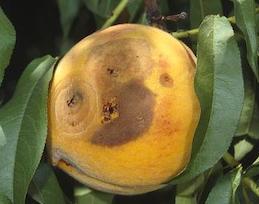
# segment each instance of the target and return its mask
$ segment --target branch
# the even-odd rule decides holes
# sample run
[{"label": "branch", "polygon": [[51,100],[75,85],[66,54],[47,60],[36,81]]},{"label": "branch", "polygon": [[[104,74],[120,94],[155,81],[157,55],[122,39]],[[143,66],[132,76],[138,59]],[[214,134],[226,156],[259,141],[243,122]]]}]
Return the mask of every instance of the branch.
[{"label": "branch", "polygon": [[257,196],[259,196],[259,187],[252,179],[248,177],[244,177],[242,181],[243,183],[243,185],[244,183],[246,187],[250,188],[251,191]]},{"label": "branch", "polygon": [[121,13],[125,8],[127,5],[129,0],[121,0],[120,2],[113,11],[112,17],[111,15],[106,21],[101,28],[102,29],[104,29],[112,25],[117,19]]},{"label": "branch", "polygon": [[233,168],[241,164],[236,160],[235,159],[230,153],[226,152],[223,156],[223,160],[231,167]]},{"label": "branch", "polygon": [[[186,30],[188,31],[176,32],[172,32],[171,34],[176,38],[187,38],[191,36],[197,35],[199,31],[199,28],[194,28],[196,29]],[[235,24],[236,22],[235,16],[230,16],[232,17],[227,18],[230,23]],[[256,13],[259,13],[259,8],[256,8]]]},{"label": "branch", "polygon": [[148,24],[152,26],[157,27],[163,30],[166,30],[166,26],[164,22],[161,18],[161,14],[158,7],[157,0],[144,0],[146,11]]},{"label": "branch", "polygon": [[165,30],[167,31],[165,22],[168,21],[178,22],[179,21],[184,20],[187,18],[187,14],[186,12],[182,12],[178,14],[166,16],[161,15],[157,2],[157,0],[144,0],[146,9],[147,19],[149,25],[160,28],[160,29]]}]

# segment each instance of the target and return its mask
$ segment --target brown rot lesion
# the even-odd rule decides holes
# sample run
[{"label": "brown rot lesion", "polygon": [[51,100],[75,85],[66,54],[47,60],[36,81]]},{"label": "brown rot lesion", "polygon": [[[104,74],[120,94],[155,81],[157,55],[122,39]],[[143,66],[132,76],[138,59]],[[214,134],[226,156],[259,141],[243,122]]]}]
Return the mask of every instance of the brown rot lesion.
[{"label": "brown rot lesion", "polygon": [[155,104],[155,96],[152,91],[147,88],[141,80],[134,79],[126,83],[121,87],[114,88],[113,90],[106,94],[112,98],[112,96],[116,95],[116,98],[105,103],[104,104],[102,112],[103,112],[102,125],[93,135],[91,139],[91,143],[96,145],[112,147],[122,145],[134,140],[144,135],[148,131],[152,124],[154,108]]},{"label": "brown rot lesion", "polygon": [[108,123],[118,118],[119,116],[119,107],[117,102],[117,98],[115,97],[113,97],[113,98],[103,104],[102,114],[103,112],[102,121],[100,122],[104,123]]}]

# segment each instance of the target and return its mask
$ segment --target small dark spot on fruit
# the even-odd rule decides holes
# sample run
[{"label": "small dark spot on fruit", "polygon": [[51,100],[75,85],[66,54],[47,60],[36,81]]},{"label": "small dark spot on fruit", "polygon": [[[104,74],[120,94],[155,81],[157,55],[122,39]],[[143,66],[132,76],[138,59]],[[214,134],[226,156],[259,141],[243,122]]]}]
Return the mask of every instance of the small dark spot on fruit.
[{"label": "small dark spot on fruit", "polygon": [[113,74],[114,70],[115,69],[107,68],[107,70],[109,74]]},{"label": "small dark spot on fruit", "polygon": [[77,125],[78,123],[74,121],[72,121],[71,124],[73,127]]},{"label": "small dark spot on fruit", "polygon": [[113,68],[107,68],[107,70],[108,74],[112,76],[113,77],[117,77],[118,75],[118,70],[117,70]]},{"label": "small dark spot on fruit", "polygon": [[103,111],[103,117],[101,122],[104,123],[110,122],[115,119],[119,117],[119,114],[118,105],[116,101],[116,97],[113,97],[111,100],[105,103],[104,102],[102,113]]},{"label": "small dark spot on fruit", "polygon": [[173,85],[173,80],[169,74],[168,73],[164,73],[160,75],[160,79],[159,80],[161,85],[165,87],[172,87]]},{"label": "small dark spot on fruit", "polygon": [[78,93],[74,93],[74,95],[73,93],[71,97],[69,97],[69,98],[66,102],[68,107],[72,108],[73,107],[79,103],[82,99],[82,95]]}]

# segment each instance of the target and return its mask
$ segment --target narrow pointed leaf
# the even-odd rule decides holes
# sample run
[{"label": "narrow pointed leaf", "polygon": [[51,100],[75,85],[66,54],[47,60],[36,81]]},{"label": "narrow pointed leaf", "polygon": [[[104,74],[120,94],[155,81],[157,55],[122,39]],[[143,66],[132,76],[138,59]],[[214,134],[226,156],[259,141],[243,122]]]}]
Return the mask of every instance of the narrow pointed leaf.
[{"label": "narrow pointed leaf", "polygon": [[250,125],[248,133],[249,136],[256,139],[259,139],[259,102],[258,104],[259,98],[259,88],[257,88],[256,91],[256,102],[254,106],[252,119]]},{"label": "narrow pointed leaf", "polygon": [[0,192],[3,192],[13,203],[24,203],[25,196],[30,182],[40,160],[43,150],[47,133],[47,113],[46,115],[47,101],[48,85],[52,75],[52,68],[55,61],[52,57],[47,56],[42,58],[32,61],[25,70],[20,79],[13,97],[6,105],[1,108],[0,113],[0,122],[6,136],[6,144],[0,150]]},{"label": "narrow pointed leaf", "polygon": [[237,131],[236,132],[236,136],[240,136],[243,135],[248,134],[249,130],[250,130],[250,126],[252,122],[254,110],[256,105],[256,93],[255,95],[256,89],[256,81],[254,77],[252,76],[245,70],[244,73],[244,87],[245,89],[244,102]]},{"label": "narrow pointed leaf", "polygon": [[38,168],[32,180],[30,185],[29,192],[30,196],[39,203],[42,204],[66,204],[63,193],[60,187],[57,179],[52,169],[49,165],[45,163],[41,163]]},{"label": "narrow pointed leaf", "polygon": [[221,2],[220,0],[213,0],[215,1],[207,0],[190,0],[190,17],[191,27],[193,28],[197,28],[205,17],[208,15],[215,14],[223,14],[223,12]]},{"label": "narrow pointed leaf", "polygon": [[118,0],[83,0],[87,8],[95,14],[104,18],[107,18],[112,15],[112,12],[113,10],[117,5],[120,1]]},{"label": "narrow pointed leaf", "polygon": [[237,128],[242,108],[244,93],[243,81],[239,51],[231,25],[225,17],[214,16],[210,16],[205,18],[200,27],[198,38],[198,45],[197,52],[198,56],[197,67],[197,71],[195,81],[196,92],[199,98],[202,112],[198,127],[195,134],[193,146],[192,156],[191,160],[184,173],[177,178],[173,183],[191,179],[215,165],[228,149]]},{"label": "narrow pointed leaf", "polygon": [[1,7],[0,8],[0,87],[4,76],[5,69],[8,65],[14,48],[16,36],[15,38],[15,32],[14,28],[11,23],[7,17],[4,13]]},{"label": "narrow pointed leaf", "polygon": [[256,22],[255,5],[255,1],[253,0],[234,0],[234,10],[236,19],[236,23],[239,28],[243,33],[245,38],[247,49],[247,58],[250,65],[256,77],[258,82],[259,82],[259,72],[257,58],[257,44],[256,31],[257,33],[256,26]]},{"label": "narrow pointed leaf", "polygon": [[175,199],[175,204],[197,204],[197,198],[193,196],[194,197],[188,196],[190,197],[180,196],[176,196]]},{"label": "narrow pointed leaf", "polygon": [[6,138],[2,128],[0,124],[0,149],[1,147],[2,146],[6,144]]},{"label": "narrow pointed leaf", "polygon": [[105,193],[89,189],[85,187],[78,187],[80,188],[76,188],[75,192],[76,204],[83,204],[87,203],[96,204],[112,204],[113,196],[112,194]]},{"label": "narrow pointed leaf", "polygon": [[133,22],[134,19],[141,8],[142,4],[143,6],[143,1],[141,0],[133,0],[129,1],[129,2],[127,6],[127,10],[130,16],[129,18],[129,22]]},{"label": "narrow pointed leaf", "polygon": [[230,172],[223,176],[219,178],[219,179],[214,187],[210,193],[207,200],[206,199],[206,204],[218,204],[219,202],[222,204],[234,204],[236,199],[236,191],[240,183],[241,179],[241,168],[237,169],[233,170],[235,171]]},{"label": "narrow pointed leaf", "polygon": [[0,193],[0,204],[12,204],[10,200],[9,201],[8,197]]},{"label": "narrow pointed leaf", "polygon": [[71,27],[76,17],[77,17],[80,6],[80,1],[78,0],[58,0],[58,5],[60,17],[60,20],[62,27],[64,37],[68,37],[67,36],[69,33]]},{"label": "narrow pointed leaf", "polygon": [[245,155],[253,149],[253,145],[249,142],[245,140],[241,140],[241,141],[236,144],[235,143],[234,150],[234,156],[235,160],[240,161],[243,157],[244,159]]},{"label": "narrow pointed leaf", "polygon": [[259,172],[259,163],[257,162],[255,162],[255,163],[247,168],[243,177],[242,186],[241,187],[242,192],[240,194],[240,200],[241,198],[243,202],[241,203],[258,203],[259,201],[259,184],[258,180]]},{"label": "narrow pointed leaf", "polygon": [[250,166],[246,169],[245,176],[247,176],[251,178],[258,177],[259,175],[259,163],[255,163],[257,164],[254,164]]}]

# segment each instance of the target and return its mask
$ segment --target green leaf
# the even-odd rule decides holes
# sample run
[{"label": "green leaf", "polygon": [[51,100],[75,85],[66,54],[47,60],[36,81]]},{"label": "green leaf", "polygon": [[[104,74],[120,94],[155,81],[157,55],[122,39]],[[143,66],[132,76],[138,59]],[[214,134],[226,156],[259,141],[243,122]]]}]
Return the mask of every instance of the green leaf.
[{"label": "green leaf", "polygon": [[244,176],[244,178],[242,180],[242,188],[243,198],[244,202],[242,203],[258,203],[259,201],[259,185],[255,181],[248,177]]},{"label": "green leaf", "polygon": [[0,204],[12,204],[10,200],[9,201],[8,197],[3,194],[0,193]]},{"label": "green leaf", "polygon": [[216,184],[216,185],[212,190],[210,193],[208,198],[206,202],[208,204],[215,204],[219,202],[219,200],[221,204],[229,204],[231,203],[232,189],[231,183],[231,179],[230,175],[226,175],[226,176],[221,177]]},{"label": "green leaf", "polygon": [[201,175],[188,182],[180,184],[179,183],[176,187],[177,189],[177,196],[179,196],[186,197],[195,195],[201,188],[204,184],[206,181],[205,175],[203,174],[201,174]]},{"label": "green leaf", "polygon": [[246,186],[242,185],[244,186],[240,187],[239,194],[240,203],[238,204],[255,204],[259,203],[259,198],[251,189]]},{"label": "green leaf", "polygon": [[4,77],[5,68],[8,66],[14,47],[15,43],[15,38],[16,40],[15,34],[15,30],[11,23],[6,16],[3,11],[1,7],[0,8],[0,51],[0,85],[1,87],[1,83]]},{"label": "green leaf", "polygon": [[111,194],[101,192],[89,189],[90,188],[83,187],[79,187],[75,189],[76,204],[87,204],[85,203],[94,204],[111,204],[113,199],[113,195]]},{"label": "green leaf", "polygon": [[257,161],[256,163],[248,167],[245,172],[245,176],[253,178],[259,176],[259,164]]},{"label": "green leaf", "polygon": [[259,82],[259,72],[257,58],[257,48],[256,27],[256,19],[255,8],[255,4],[254,0],[234,0],[234,14],[235,12],[236,23],[239,28],[243,33],[245,38],[247,49],[247,58],[250,65],[256,77],[258,82]]},{"label": "green leaf", "polygon": [[218,14],[222,15],[223,13],[221,2],[220,0],[212,0],[214,1],[208,0],[190,0],[190,17],[191,27],[193,28],[197,28],[205,17],[208,15],[214,14]]},{"label": "green leaf", "polygon": [[215,165],[224,154],[229,147],[238,124],[243,102],[244,95],[244,91],[242,74],[239,50],[236,42],[234,38],[234,33],[230,24],[226,17],[210,16],[205,18],[200,27],[198,38],[198,42],[197,53],[198,57],[197,66],[197,71],[195,79],[195,84],[196,92],[199,98],[201,106],[201,117],[194,138],[192,156],[191,160],[184,173],[177,178],[173,183],[191,179]]},{"label": "green leaf", "polygon": [[203,186],[206,181],[205,174],[201,174],[201,175],[188,182],[176,185],[176,192],[175,203],[178,204],[197,204],[197,192],[201,190]]},{"label": "green leaf", "polygon": [[0,150],[0,192],[3,192],[12,202],[22,204],[24,201],[28,186],[39,163],[43,150],[47,133],[47,98],[49,81],[52,76],[53,65],[56,59],[46,55],[45,57],[37,59],[31,62],[25,70],[20,79],[13,97],[8,103],[1,108],[0,113],[1,117],[0,122],[5,133],[6,137],[6,144]]},{"label": "green leaf", "polygon": [[60,16],[60,20],[62,27],[64,37],[67,37],[69,33],[71,27],[74,21],[77,16],[80,6],[80,0],[58,0],[58,5]]},{"label": "green leaf", "polygon": [[130,16],[129,21],[129,22],[133,22],[133,21],[135,18],[137,14],[141,8],[143,4],[143,1],[141,0],[130,0],[127,6],[127,10],[128,10]]},{"label": "green leaf", "polygon": [[175,204],[197,204],[197,198],[195,197],[188,196],[190,197],[184,196],[176,196],[175,199]]},{"label": "green leaf", "polygon": [[3,147],[6,143],[6,138],[3,130],[0,124],[0,149],[2,145]]},{"label": "green leaf", "polygon": [[234,155],[235,160],[239,161],[243,158],[244,158],[245,155],[253,149],[253,145],[249,142],[245,140],[241,140],[241,141],[236,144],[235,143],[234,149],[234,153],[235,157]]},{"label": "green leaf", "polygon": [[83,0],[87,8],[95,14],[104,18],[107,18],[111,16],[112,14],[113,9],[115,8],[120,1],[118,0]]},{"label": "green leaf", "polygon": [[256,139],[259,139],[259,103],[258,105],[259,101],[259,92],[258,94],[259,88],[257,88],[256,92],[257,90],[256,99],[257,103],[255,103],[253,112],[252,121],[251,121],[248,133],[249,136]]},{"label": "green leaf", "polygon": [[106,19],[100,16],[96,15],[94,15],[95,22],[97,29],[101,29],[101,28],[105,22],[106,20]]},{"label": "green leaf", "polygon": [[223,176],[219,178],[219,179],[214,187],[210,193],[207,200],[206,201],[207,204],[218,204],[219,202],[222,204],[234,204],[236,199],[236,191],[240,183],[241,179],[241,173],[242,169],[240,168],[238,168],[231,172],[230,172]]},{"label": "green leaf", "polygon": [[167,16],[165,15],[170,15],[170,10],[168,2],[168,0],[162,0],[158,1],[158,3],[159,9],[162,15]]},{"label": "green leaf", "polygon": [[244,70],[244,87],[245,89],[244,102],[240,119],[238,128],[236,132],[236,136],[239,136],[248,134],[253,117],[253,115],[254,109],[256,105],[255,96],[255,92],[256,82],[255,78],[248,73],[247,70]]},{"label": "green leaf", "polygon": [[148,25],[147,17],[146,16],[146,12],[143,12],[143,13],[139,19],[137,23],[139,24]]},{"label": "green leaf", "polygon": [[114,23],[124,10],[125,9],[127,5],[129,0],[121,0],[120,2],[112,12],[113,13],[111,17],[106,20],[102,26],[101,29],[104,29],[114,24]]},{"label": "green leaf", "polygon": [[39,203],[42,204],[66,204],[63,193],[60,187],[56,177],[52,169],[48,164],[44,163],[40,163],[40,164],[31,182],[29,189],[29,193],[31,197]]},{"label": "green leaf", "polygon": [[238,168],[233,171],[233,169],[231,173],[230,171],[232,182],[232,202],[230,203],[235,203],[237,190],[241,182],[241,181],[243,174],[242,176],[243,171],[242,173],[242,169],[241,165],[238,167],[236,167]]}]

